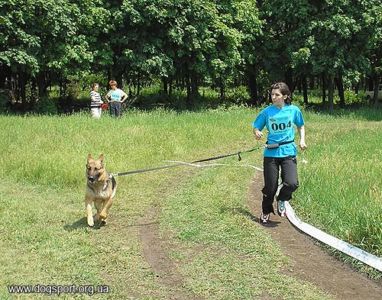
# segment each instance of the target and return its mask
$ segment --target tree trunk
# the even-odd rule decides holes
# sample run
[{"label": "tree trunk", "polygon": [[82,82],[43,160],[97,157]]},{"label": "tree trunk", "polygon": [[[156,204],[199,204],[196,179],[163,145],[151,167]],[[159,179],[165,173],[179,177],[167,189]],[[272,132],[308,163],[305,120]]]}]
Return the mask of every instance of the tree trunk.
[{"label": "tree trunk", "polygon": [[300,94],[303,92],[302,81],[303,76],[301,76],[301,77],[297,82],[297,89],[298,89]]},{"label": "tree trunk", "polygon": [[138,96],[140,95],[141,87],[141,78],[140,73],[138,70],[137,79],[137,91],[136,95]]},{"label": "tree trunk", "polygon": [[325,107],[326,99],[326,77],[324,73],[323,72],[321,76],[322,78],[322,102]]},{"label": "tree trunk", "polygon": [[192,94],[196,99],[199,95],[199,90],[198,81],[198,77],[196,73],[194,72],[190,73],[192,74],[191,79]]},{"label": "tree trunk", "polygon": [[310,90],[314,90],[315,86],[315,78],[314,76],[310,76],[309,84],[309,88]]},{"label": "tree trunk", "polygon": [[354,89],[356,95],[360,94],[359,93],[359,89],[360,83],[359,82],[355,84]]},{"label": "tree trunk", "polygon": [[123,75],[118,73],[118,74],[115,75],[115,80],[117,81],[118,87],[118,88],[123,89]]},{"label": "tree trunk", "polygon": [[59,88],[60,96],[61,98],[66,96],[66,83],[62,76],[60,74],[59,81]]},{"label": "tree trunk", "polygon": [[290,68],[288,68],[285,73],[285,82],[288,86],[291,92],[292,94],[295,88],[295,85],[293,81],[293,70]]},{"label": "tree trunk", "polygon": [[338,92],[340,100],[340,107],[345,107],[345,98],[344,93],[343,82],[342,75],[339,75],[339,76],[335,78],[335,82],[337,86],[338,90]]},{"label": "tree trunk", "polygon": [[195,99],[197,99],[199,96],[198,85],[198,81],[197,74],[193,71],[191,70],[189,75],[188,75],[187,94],[187,107],[188,109],[192,109],[194,107]]},{"label": "tree trunk", "polygon": [[6,67],[1,65],[0,66],[0,89],[4,89],[5,87],[5,80],[7,75],[6,74]]},{"label": "tree trunk", "polygon": [[224,100],[225,98],[225,92],[224,79],[223,81],[222,77],[220,77],[219,80],[220,97],[220,100]]},{"label": "tree trunk", "polygon": [[166,77],[162,77],[163,89],[163,93],[167,95],[168,95],[168,81]]},{"label": "tree trunk", "polygon": [[302,81],[302,87],[303,91],[304,103],[306,106],[308,103],[308,89],[307,78],[308,77],[304,76],[301,81]]},{"label": "tree trunk", "polygon": [[18,82],[19,90],[19,94],[22,104],[24,110],[28,109],[27,108],[26,97],[26,76],[25,72],[21,71],[19,74]]},{"label": "tree trunk", "polygon": [[367,80],[368,88],[367,90],[370,91],[372,91],[374,87],[374,81],[372,76],[368,76]]},{"label": "tree trunk", "polygon": [[169,79],[169,83],[168,94],[171,98],[172,95],[173,87],[173,80],[172,75]]},{"label": "tree trunk", "polygon": [[123,75],[125,70],[124,69],[126,68],[122,68],[122,66],[118,57],[120,57],[120,53],[119,49],[114,51],[113,63],[111,67],[110,69],[109,67],[109,72],[108,76],[110,76],[110,79],[108,80],[115,80],[117,83],[117,87],[121,89],[123,89]]},{"label": "tree trunk", "polygon": [[189,73],[188,73],[185,79],[186,80],[185,84],[186,82],[187,99],[186,97],[186,106],[189,110],[192,106],[192,101],[191,96],[192,98],[191,91],[191,82]]},{"label": "tree trunk", "polygon": [[378,99],[379,83],[379,77],[380,76],[376,75],[373,77],[374,87],[373,92],[374,90],[373,96],[373,100],[372,100],[374,104],[374,106],[378,106],[379,102]]},{"label": "tree trunk", "polygon": [[45,72],[41,72],[37,75],[36,80],[37,80],[38,94],[40,99],[47,95],[47,82],[45,74]]},{"label": "tree trunk", "polygon": [[257,80],[256,76],[257,72],[256,71],[256,67],[253,65],[247,67],[247,75],[248,81],[247,81],[250,97],[250,99],[248,103],[249,105],[253,105],[257,106],[259,104],[258,95]]},{"label": "tree trunk", "polygon": [[330,112],[333,112],[334,108],[334,77],[333,75],[329,75],[328,78],[328,96],[329,108]]},{"label": "tree trunk", "polygon": [[[113,79],[112,74],[113,74],[112,71],[112,67],[109,67],[107,70],[107,72],[108,82]],[[110,87],[108,83],[107,84],[107,89],[111,88]]]},{"label": "tree trunk", "polygon": [[30,104],[32,108],[33,108],[35,104],[40,97],[39,96],[38,85],[37,80],[36,78],[32,78],[31,83],[31,93]]}]

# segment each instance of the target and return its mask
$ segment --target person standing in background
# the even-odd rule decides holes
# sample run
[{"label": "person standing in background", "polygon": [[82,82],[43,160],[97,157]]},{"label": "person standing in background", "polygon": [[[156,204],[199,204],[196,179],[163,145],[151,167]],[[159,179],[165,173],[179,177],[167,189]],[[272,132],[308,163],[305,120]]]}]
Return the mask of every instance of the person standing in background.
[{"label": "person standing in background", "polygon": [[98,91],[99,89],[99,84],[97,83],[93,83],[92,85],[92,89],[90,93],[91,102],[90,106],[91,110],[91,116],[94,118],[100,118],[101,116],[102,111],[101,106],[103,103],[103,102],[100,95]]},{"label": "person standing in background", "polygon": [[112,116],[119,117],[122,115],[122,105],[125,101],[127,98],[127,94],[122,90],[117,88],[117,82],[114,80],[110,80],[109,83],[111,90],[107,93],[106,98],[108,102],[109,104],[110,102],[110,113]]}]

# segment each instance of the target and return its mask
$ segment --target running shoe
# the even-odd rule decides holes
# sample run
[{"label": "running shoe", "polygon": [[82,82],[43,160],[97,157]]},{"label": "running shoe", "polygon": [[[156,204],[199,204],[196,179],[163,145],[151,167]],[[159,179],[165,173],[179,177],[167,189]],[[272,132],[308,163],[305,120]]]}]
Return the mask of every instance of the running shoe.
[{"label": "running shoe", "polygon": [[268,224],[270,221],[270,214],[264,214],[262,211],[260,218],[260,223],[263,224]]},{"label": "running shoe", "polygon": [[284,217],[286,214],[285,201],[279,200],[277,202],[277,209],[279,216]]}]

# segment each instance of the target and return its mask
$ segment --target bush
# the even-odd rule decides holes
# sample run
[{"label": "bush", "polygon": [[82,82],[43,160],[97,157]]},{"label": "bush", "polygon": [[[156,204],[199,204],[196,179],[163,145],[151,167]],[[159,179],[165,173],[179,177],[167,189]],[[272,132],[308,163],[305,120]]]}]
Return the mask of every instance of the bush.
[{"label": "bush", "polygon": [[344,93],[345,99],[345,103],[348,104],[357,104],[365,102],[365,100],[364,93],[360,92],[361,93],[357,94],[353,91],[351,90],[345,90]]},{"label": "bush", "polygon": [[73,101],[79,98],[80,97],[81,89],[79,84],[73,81],[67,85],[67,96]]},{"label": "bush", "polygon": [[36,104],[33,111],[39,114],[53,115],[58,113],[58,111],[56,101],[47,97],[42,97],[44,98],[39,99]]},{"label": "bush", "polygon": [[236,105],[242,105],[248,103],[250,96],[248,92],[248,90],[246,86],[238,86],[240,87],[233,88],[228,90],[226,95],[227,99],[230,102],[235,104]]},{"label": "bush", "polygon": [[10,100],[10,91],[5,89],[0,89],[0,112],[8,112],[9,108]]}]

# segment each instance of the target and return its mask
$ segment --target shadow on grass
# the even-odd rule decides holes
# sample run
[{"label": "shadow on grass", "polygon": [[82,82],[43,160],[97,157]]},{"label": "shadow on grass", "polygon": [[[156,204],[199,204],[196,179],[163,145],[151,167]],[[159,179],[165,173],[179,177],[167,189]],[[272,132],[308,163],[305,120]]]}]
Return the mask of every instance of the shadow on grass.
[{"label": "shadow on grass", "polygon": [[[251,212],[245,209],[241,208],[231,208],[227,210],[229,210],[233,213],[236,214],[240,214],[252,221],[260,224],[260,223],[260,219],[252,214]],[[272,220],[267,224],[261,224],[262,225],[265,227],[276,227],[282,222],[276,221],[272,221]]]},{"label": "shadow on grass", "polygon": [[[71,224],[67,224],[63,226],[64,230],[70,232],[78,229],[85,228],[90,228],[87,224],[87,219],[88,218],[84,217],[80,219]],[[92,228],[93,229],[99,229],[104,226],[105,226],[105,223],[101,222],[97,222]]]},{"label": "shadow on grass", "polygon": [[68,231],[68,232],[82,228],[84,228],[88,227],[87,222],[87,221],[86,217],[82,217],[82,218],[78,220],[71,224],[67,224],[63,226],[64,230]]}]

